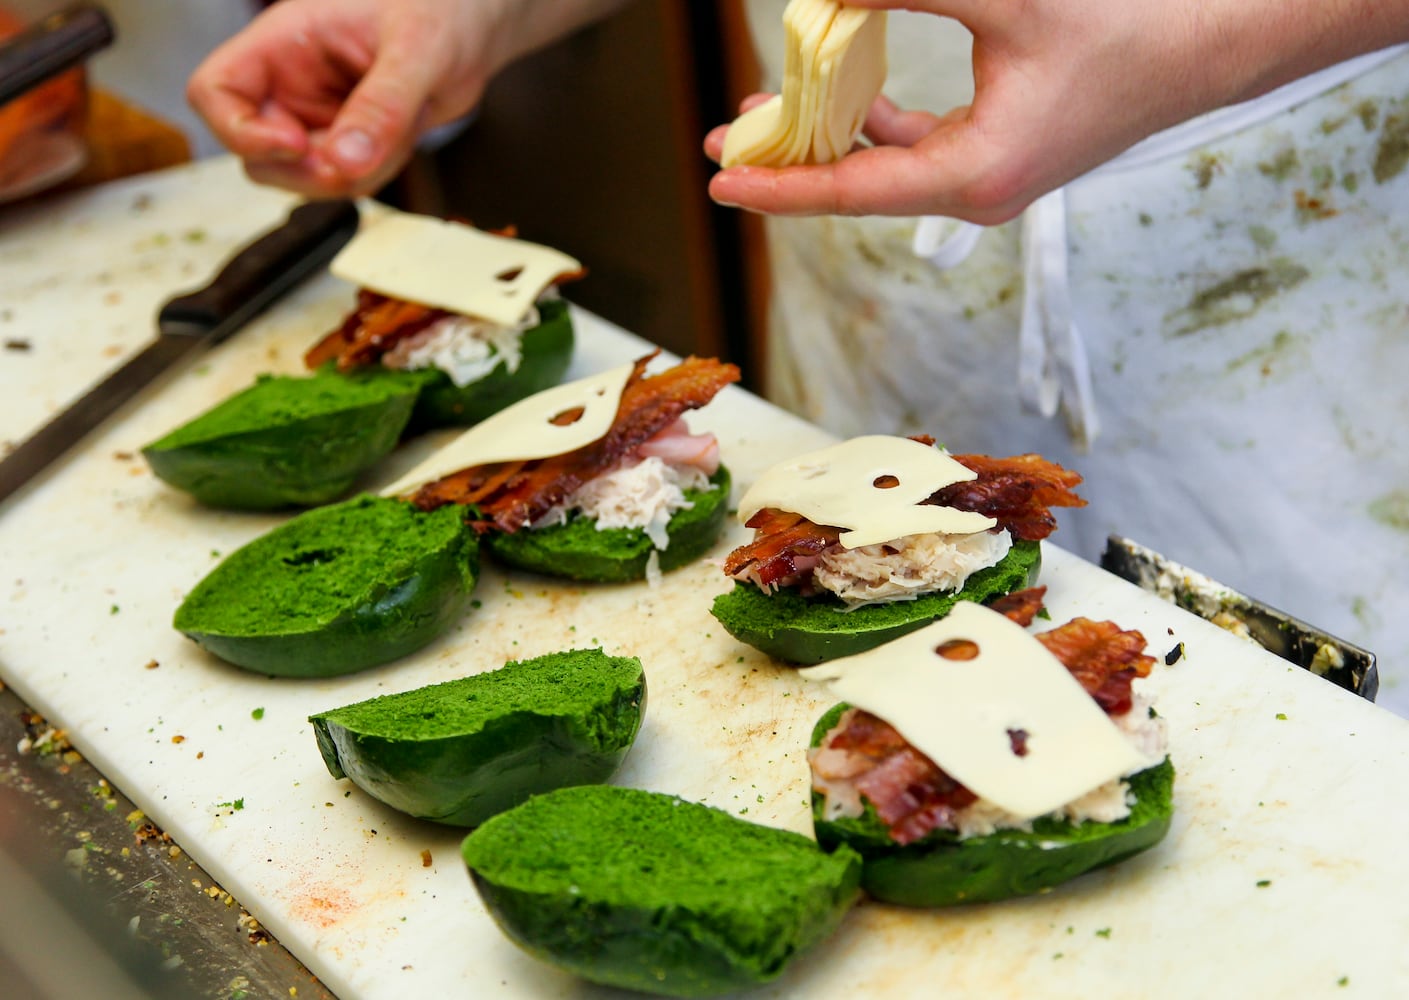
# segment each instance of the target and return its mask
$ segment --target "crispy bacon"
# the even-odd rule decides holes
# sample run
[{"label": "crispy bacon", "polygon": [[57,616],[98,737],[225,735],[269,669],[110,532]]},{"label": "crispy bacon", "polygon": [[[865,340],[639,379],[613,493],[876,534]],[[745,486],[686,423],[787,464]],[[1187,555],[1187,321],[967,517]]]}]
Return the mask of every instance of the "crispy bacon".
[{"label": "crispy bacon", "polygon": [[[889,723],[861,709],[848,709],[814,754],[827,753],[825,769],[814,766],[814,783],[824,789],[828,781],[847,781],[871,803],[898,845],[906,845],[920,839],[936,828],[953,825],[954,813],[975,801],[977,797],[908,743]],[[1080,618],[1035,636],[1074,676],[1109,715],[1122,715],[1131,709],[1130,684],[1134,677],[1147,675],[1155,660],[1144,654],[1145,640],[1139,631],[1124,631],[1113,623]],[[1010,745],[1017,756],[1026,755],[1028,732],[1009,729]],[[1021,605],[1026,608],[1031,602],[1029,596]]]},{"label": "crispy bacon", "polygon": [[1113,622],[1076,618],[1066,624],[1035,637],[1060,660],[1109,715],[1120,715],[1129,711],[1132,703],[1131,684],[1135,678],[1147,676],[1155,662],[1153,657],[1145,655],[1146,640],[1140,631],[1123,631]]},{"label": "crispy bacon", "polygon": [[[957,455],[952,457],[978,474],[976,480],[941,488],[926,501],[993,517],[1017,539],[1039,540],[1048,536],[1057,526],[1049,507],[1081,507],[1087,502],[1070,491],[1083,480],[1080,475],[1033,454],[1003,458],[980,455]],[[756,529],[754,540],[734,550],[725,561],[725,573],[737,577],[756,566],[757,580],[764,586],[790,577],[802,570],[797,561],[810,559],[836,542],[841,532],[837,527],[818,525],[797,515],[769,509],[758,512],[746,524]],[[927,436],[915,436],[920,443],[933,444]]]},{"label": "crispy bacon", "polygon": [[1046,590],[1046,586],[1037,586],[1013,592],[993,598],[986,602],[986,606],[1004,615],[1025,628],[1031,624],[1042,609]]},{"label": "crispy bacon", "polygon": [[422,331],[432,324],[453,315],[447,311],[385,296],[367,289],[358,291],[357,307],[347,316],[341,326],[327,335],[305,354],[304,361],[308,368],[315,369],[330,361],[336,361],[338,371],[344,371],[374,363],[400,342]]},{"label": "crispy bacon", "polygon": [[994,518],[1017,539],[1038,540],[1048,537],[1057,526],[1050,507],[1082,507],[1087,503],[1071,491],[1083,481],[1080,475],[1034,454],[997,458],[976,454],[953,455],[953,458],[979,475],[977,479],[944,487],[929,498],[930,503],[981,513]]},{"label": "crispy bacon", "polygon": [[581,485],[615,467],[622,459],[678,420],[685,411],[706,405],[721,389],[740,378],[738,367],[711,359],[692,357],[652,377],[643,373],[658,351],[639,359],[625,387],[613,425],[603,438],[566,454],[529,461],[494,463],[468,468],[420,488],[408,498],[425,511],[452,503],[477,505],[484,520],[475,523],[479,530],[517,531],[559,504]]}]

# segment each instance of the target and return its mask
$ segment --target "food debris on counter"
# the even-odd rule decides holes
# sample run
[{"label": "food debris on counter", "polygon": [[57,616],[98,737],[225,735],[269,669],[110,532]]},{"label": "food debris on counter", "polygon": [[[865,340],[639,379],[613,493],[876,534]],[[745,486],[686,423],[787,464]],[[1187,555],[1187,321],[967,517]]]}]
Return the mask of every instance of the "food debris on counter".
[{"label": "food debris on counter", "polygon": [[20,338],[7,338],[4,342],[4,349],[17,352],[26,352],[31,350],[32,344],[28,339]]}]

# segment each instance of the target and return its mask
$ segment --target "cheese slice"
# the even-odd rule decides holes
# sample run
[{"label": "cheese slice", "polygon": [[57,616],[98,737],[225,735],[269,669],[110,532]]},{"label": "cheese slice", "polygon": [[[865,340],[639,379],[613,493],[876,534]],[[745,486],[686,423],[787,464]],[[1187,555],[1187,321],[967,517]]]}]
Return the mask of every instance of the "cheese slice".
[{"label": "cheese slice", "polygon": [[886,20],[866,10],[844,7],[837,16],[818,53],[819,112],[814,129],[812,159],[816,163],[832,162],[846,155],[861,132],[871,105],[882,89],[887,75],[885,40]]},{"label": "cheese slice", "polygon": [[[473,426],[382,491],[382,496],[401,496],[462,470],[495,462],[522,461],[553,457],[590,444],[605,436],[613,424],[625,388],[635,366],[630,363],[592,376],[550,388],[516,402]],[[560,425],[552,421],[580,409],[582,414],[571,422]]]},{"label": "cheese slice", "polygon": [[791,0],[784,11],[784,72],[779,96],[741,115],[728,129],[721,157],[722,166],[754,165],[774,167],[832,162],[847,154],[859,136],[869,107],[882,90],[887,70],[885,12],[850,7],[835,0]]},{"label": "cheese slice", "polygon": [[977,513],[922,502],[944,486],[975,479],[977,474],[938,449],[904,437],[873,435],[858,437],[778,464],[766,470],[741,498],[738,515],[744,524],[761,509],[773,508],[801,515],[815,523],[847,529],[838,538],[845,549],[877,544],[912,534],[933,533],[968,534],[991,529],[997,520]]},{"label": "cheese slice", "polygon": [[[1139,752],[1055,656],[1023,628],[1001,614],[972,602],[960,601],[947,617],[876,649],[799,671],[806,679],[825,684],[834,695],[887,721],[915,748],[981,798],[1028,820],[1050,813],[1111,780],[1155,764]],[[975,644],[979,652],[973,659],[948,659],[936,652],[944,643],[963,639]],[[1019,756],[1013,749],[1013,732],[1025,733],[1026,754]]]},{"label": "cheese slice", "polygon": [[385,295],[486,320],[509,328],[522,322],[544,290],[560,277],[582,270],[580,262],[557,250],[524,241],[490,234],[466,225],[415,214],[387,210],[366,221],[362,229],[335,257],[329,267],[333,275]]}]

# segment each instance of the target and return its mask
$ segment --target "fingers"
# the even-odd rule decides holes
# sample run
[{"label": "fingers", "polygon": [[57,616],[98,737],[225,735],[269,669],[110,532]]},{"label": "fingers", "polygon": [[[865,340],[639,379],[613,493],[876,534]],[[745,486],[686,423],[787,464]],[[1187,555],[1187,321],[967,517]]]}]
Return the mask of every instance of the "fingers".
[{"label": "fingers", "polygon": [[1002,162],[996,153],[970,125],[951,120],[914,147],[883,146],[855,151],[834,164],[779,169],[739,167],[721,171],[710,181],[709,193],[716,202],[762,213],[782,215],[942,215],[986,225],[998,224],[1015,217],[1023,206],[1029,180],[988,166]]},{"label": "fingers", "polygon": [[874,145],[913,146],[935,131],[941,121],[940,116],[924,111],[907,111],[900,108],[882,94],[873,103],[866,120],[863,133]]},{"label": "fingers", "polygon": [[187,99],[222,144],[242,158],[258,161],[273,159],[296,159],[308,150],[308,136],[304,124],[270,99],[274,86],[269,70],[270,63],[258,52],[258,36],[248,41],[237,39],[216,50],[191,77],[187,87]]}]

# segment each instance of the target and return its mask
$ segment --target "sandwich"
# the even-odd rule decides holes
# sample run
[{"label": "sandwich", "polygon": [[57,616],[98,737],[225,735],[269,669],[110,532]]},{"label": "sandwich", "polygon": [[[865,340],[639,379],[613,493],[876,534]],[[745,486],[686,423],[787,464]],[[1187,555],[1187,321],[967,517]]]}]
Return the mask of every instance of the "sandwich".
[{"label": "sandwich", "polygon": [[824,848],[851,847],[863,856],[862,886],[875,899],[919,908],[998,900],[1046,891],[1092,869],[1110,865],[1155,846],[1171,825],[1174,770],[1167,755],[1165,724],[1133,684],[1152,669],[1141,633],[1081,617],[1034,636],[1024,630],[1041,605],[1042,587],[1000,599],[992,608],[965,601],[946,618],[877,650],[802,670],[803,677],[825,684],[844,701],[818,721],[808,756],[812,775],[814,831]]},{"label": "sandwich", "polygon": [[306,511],[228,555],[190,591],[174,615],[173,626],[214,655],[238,667],[271,676],[328,677],[352,673],[399,658],[425,646],[469,612],[478,572],[478,538],[455,510],[425,513],[404,502],[364,494],[343,502]]},{"label": "sandwich", "polygon": [[730,553],[723,567],[736,585],[715,599],[711,612],[734,637],[786,663],[811,664],[858,653],[918,628],[950,612],[959,600],[982,601],[1031,585],[1041,569],[1040,542],[1058,526],[1051,507],[1080,507],[1086,503],[1072,491],[1082,477],[1034,454],[997,458],[981,455],[949,455],[927,437],[908,438],[876,435],[856,438],[772,466],[745,494],[738,509],[741,521],[756,532],[753,540]]},{"label": "sandwich", "polygon": [[528,953],[594,983],[673,997],[710,997],[755,987],[774,980],[798,957],[830,935],[858,898],[859,858],[846,846],[827,853],[802,834],[758,825],[713,808],[660,793],[595,784],[546,793],[487,821],[464,840],[461,851],[474,885],[494,921],[509,938]]},{"label": "sandwich", "polygon": [[355,308],[305,355],[305,365],[314,371],[327,365],[342,373],[379,369],[417,374],[421,389],[411,425],[418,429],[472,425],[509,404],[560,382],[572,357],[573,329],[567,306],[556,294],[559,284],[586,276],[580,263],[559,251],[515,239],[512,232],[489,233],[459,223],[395,212],[376,218],[334,258],[329,269],[336,276],[359,286]]},{"label": "sandwich", "polygon": [[573,330],[567,304],[556,296],[557,284],[585,274],[577,260],[549,248],[426,217],[386,211],[371,219],[329,266],[334,274],[358,286],[356,305],[337,328],[325,336],[304,356],[309,375],[262,375],[254,384],[142,449],[156,476],[209,506],[242,509],[270,509],[323,504],[343,496],[407,434],[444,426],[473,424],[507,405],[560,381],[573,353]]},{"label": "sandwich", "polygon": [[645,372],[655,352],[629,364],[536,394],[483,421],[384,491],[428,511],[451,505],[464,505],[488,553],[509,566],[549,575],[590,582],[620,582],[648,578],[692,561],[713,545],[722,528],[730,491],[730,478],[714,434],[692,432],[683,415],[703,405],[740,376],[735,366],[693,356],[653,376]]},{"label": "sandwich", "polygon": [[411,816],[450,825],[474,827],[535,795],[569,786],[606,782],[616,771],[639,732],[646,703],[646,678],[638,658],[608,656],[600,649],[577,649],[511,662],[495,670],[348,705],[310,716],[322,758],[334,778],[347,778],[373,798]]}]

